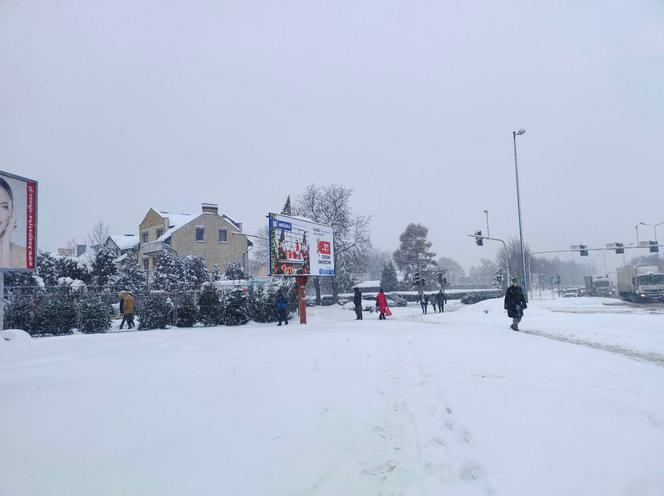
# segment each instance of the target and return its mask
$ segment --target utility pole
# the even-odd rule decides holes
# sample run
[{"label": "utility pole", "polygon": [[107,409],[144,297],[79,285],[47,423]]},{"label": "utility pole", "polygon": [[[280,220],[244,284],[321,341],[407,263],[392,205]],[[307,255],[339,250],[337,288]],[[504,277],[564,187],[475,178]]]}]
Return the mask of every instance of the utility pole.
[{"label": "utility pole", "polygon": [[525,129],[520,129],[517,131],[513,131],[514,157],[515,166],[516,186],[517,197],[518,217],[520,241],[520,247],[522,262],[522,271],[524,283],[524,292],[527,300],[529,282],[527,278],[523,234],[522,220],[520,196],[520,191],[518,169],[516,136],[525,134]]},{"label": "utility pole", "polygon": [[488,210],[484,210],[484,212],[486,216],[486,222],[487,232],[487,236],[490,237],[489,220],[489,215]]}]

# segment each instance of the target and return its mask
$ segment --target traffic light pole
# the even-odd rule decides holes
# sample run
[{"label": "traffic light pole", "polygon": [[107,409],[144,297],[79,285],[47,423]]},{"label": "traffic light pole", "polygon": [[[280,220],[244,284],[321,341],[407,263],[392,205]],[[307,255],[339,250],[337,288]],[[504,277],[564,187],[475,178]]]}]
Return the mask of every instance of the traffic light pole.
[{"label": "traffic light pole", "polygon": [[495,241],[502,243],[504,248],[505,254],[505,265],[507,277],[508,283],[507,281],[508,286],[511,278],[510,276],[509,263],[509,254],[507,248],[506,242],[502,239],[479,235],[467,235],[476,239],[480,238],[484,240],[484,239],[488,240]]}]

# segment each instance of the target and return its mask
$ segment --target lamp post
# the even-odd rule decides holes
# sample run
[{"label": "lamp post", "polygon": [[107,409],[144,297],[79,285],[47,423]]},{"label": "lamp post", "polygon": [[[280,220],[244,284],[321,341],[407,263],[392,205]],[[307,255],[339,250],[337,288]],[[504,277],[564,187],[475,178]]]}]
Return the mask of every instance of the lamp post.
[{"label": "lamp post", "polygon": [[528,295],[527,289],[529,285],[529,281],[527,281],[526,270],[526,266],[524,246],[522,221],[520,197],[520,191],[518,169],[516,137],[525,134],[526,130],[521,128],[517,131],[513,131],[514,157],[515,166],[516,186],[517,196],[518,218],[519,224],[520,246],[522,262],[522,271],[524,282],[524,294]]},{"label": "lamp post", "polygon": [[489,222],[489,215],[488,210],[487,210],[482,211],[485,213],[486,217],[487,235],[487,237],[490,237]]}]

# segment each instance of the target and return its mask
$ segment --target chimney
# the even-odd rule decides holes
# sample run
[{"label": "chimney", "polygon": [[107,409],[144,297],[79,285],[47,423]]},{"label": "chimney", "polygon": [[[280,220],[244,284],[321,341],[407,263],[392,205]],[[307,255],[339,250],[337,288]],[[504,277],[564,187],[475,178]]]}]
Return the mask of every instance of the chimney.
[{"label": "chimney", "polygon": [[204,203],[206,202],[202,203],[202,212],[205,213],[211,213],[217,215],[218,215],[218,204],[210,203]]}]

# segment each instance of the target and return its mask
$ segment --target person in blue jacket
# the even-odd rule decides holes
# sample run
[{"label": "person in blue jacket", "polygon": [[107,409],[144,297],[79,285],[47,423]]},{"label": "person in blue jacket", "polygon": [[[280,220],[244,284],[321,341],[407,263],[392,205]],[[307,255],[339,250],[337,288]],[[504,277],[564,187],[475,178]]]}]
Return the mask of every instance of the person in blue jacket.
[{"label": "person in blue jacket", "polygon": [[277,296],[276,305],[279,320],[278,322],[278,326],[282,326],[282,320],[288,326],[288,301],[283,290],[281,290]]}]

